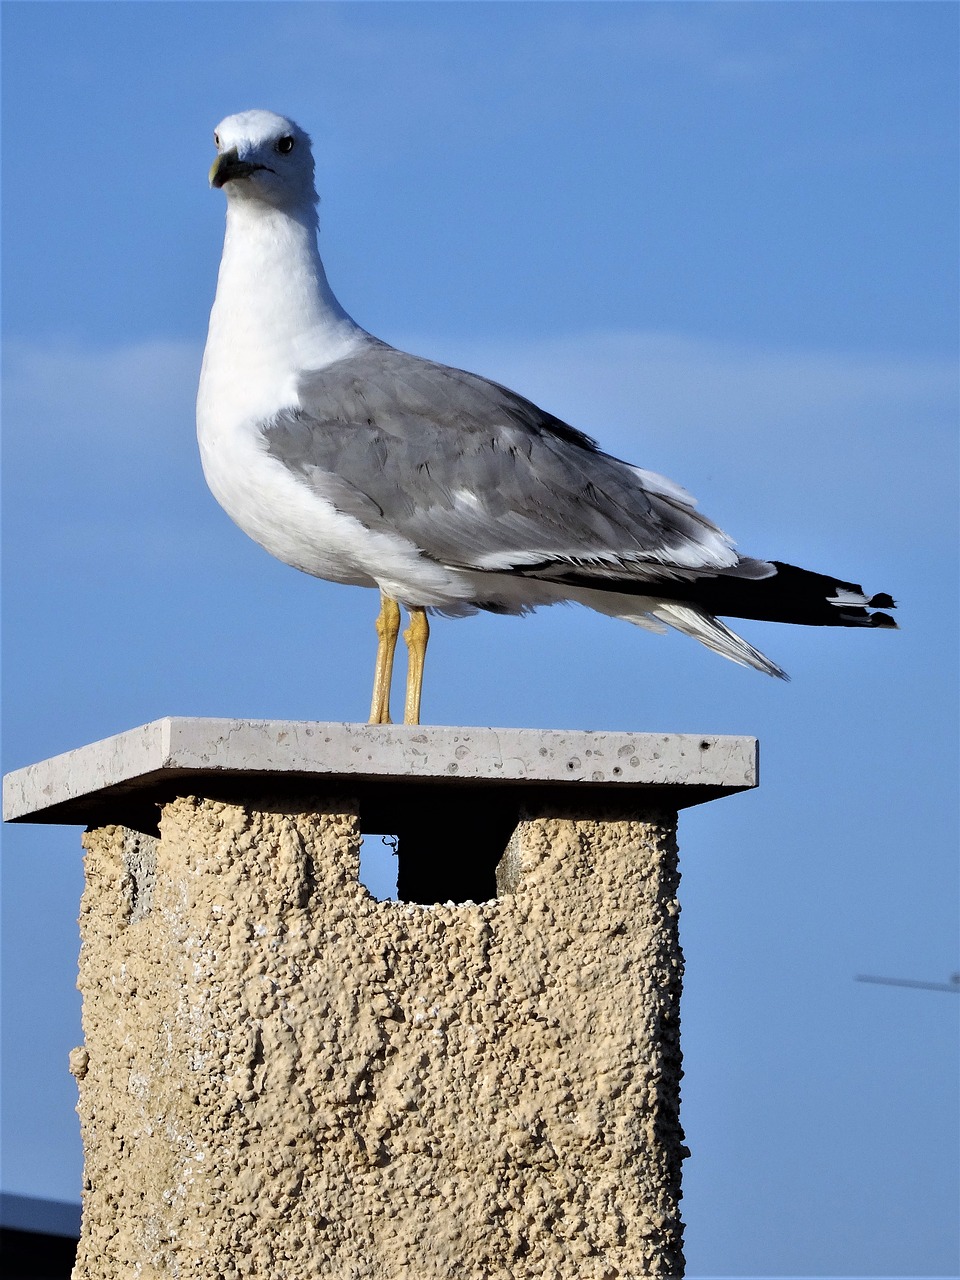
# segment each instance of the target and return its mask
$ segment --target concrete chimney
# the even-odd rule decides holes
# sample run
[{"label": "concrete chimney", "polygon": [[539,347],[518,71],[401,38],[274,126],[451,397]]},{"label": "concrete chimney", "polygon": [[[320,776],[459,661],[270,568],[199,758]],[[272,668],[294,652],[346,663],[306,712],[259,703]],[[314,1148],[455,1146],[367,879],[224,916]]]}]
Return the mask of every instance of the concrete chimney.
[{"label": "concrete chimney", "polygon": [[[4,789],[7,820],[87,824],[80,969],[85,1044],[72,1054],[85,1152],[83,1225],[75,1280],[247,1280],[397,1280],[660,1277],[682,1275],[679,991],[677,811],[757,784],[757,743],[749,738],[307,723],[165,719],[11,774]],[[362,833],[396,836],[399,898],[377,901],[358,879]]]}]

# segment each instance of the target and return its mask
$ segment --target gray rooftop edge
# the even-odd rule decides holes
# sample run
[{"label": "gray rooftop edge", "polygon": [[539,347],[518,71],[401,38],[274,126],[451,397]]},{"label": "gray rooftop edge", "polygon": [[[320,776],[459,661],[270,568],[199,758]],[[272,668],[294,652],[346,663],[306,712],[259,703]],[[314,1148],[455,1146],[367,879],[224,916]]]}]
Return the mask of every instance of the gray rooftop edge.
[{"label": "gray rooftop edge", "polygon": [[357,779],[368,781],[577,786],[666,790],[678,808],[758,786],[758,742],[753,737],[737,736],[482,728],[167,717],[9,773],[3,781],[4,821],[76,824],[101,821],[108,806],[148,798],[160,788],[191,794],[191,785],[211,778],[274,777],[297,781]]}]

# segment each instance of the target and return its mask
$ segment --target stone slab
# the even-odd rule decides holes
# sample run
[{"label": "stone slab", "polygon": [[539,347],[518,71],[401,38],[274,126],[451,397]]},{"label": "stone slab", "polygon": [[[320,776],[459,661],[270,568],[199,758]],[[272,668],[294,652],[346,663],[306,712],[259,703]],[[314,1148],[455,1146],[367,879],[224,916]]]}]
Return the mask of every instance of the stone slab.
[{"label": "stone slab", "polygon": [[93,825],[120,821],[131,805],[153,805],[174,795],[201,792],[205,785],[229,779],[291,784],[305,790],[319,782],[357,781],[412,785],[578,788],[643,789],[665,794],[675,809],[758,786],[758,743],[753,737],[737,736],[511,729],[168,717],[12,772],[4,778],[3,813],[5,821]]}]

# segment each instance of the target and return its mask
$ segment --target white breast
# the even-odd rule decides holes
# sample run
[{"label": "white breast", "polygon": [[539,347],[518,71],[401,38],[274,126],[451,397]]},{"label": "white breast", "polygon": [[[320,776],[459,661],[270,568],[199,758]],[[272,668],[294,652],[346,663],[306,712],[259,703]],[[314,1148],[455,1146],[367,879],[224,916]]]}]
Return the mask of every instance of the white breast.
[{"label": "white breast", "polygon": [[307,573],[334,581],[362,585],[376,585],[363,564],[362,546],[365,534],[358,522],[337,512],[263,449],[259,433],[252,423],[236,425],[233,430],[199,434],[201,461],[209,489],[230,517],[245,533],[280,560]]},{"label": "white breast", "polygon": [[230,208],[215,304],[212,310],[197,402],[198,439],[204,474],[213,495],[237,525],[275,557],[309,574],[342,583],[378,586],[404,603],[448,607],[470,597],[465,577],[425,559],[414,545],[398,533],[370,530],[338,509],[324,492],[322,475],[305,481],[267,453],[260,426],[285,409],[301,408],[297,387],[304,372],[320,369],[374,342],[341,308],[330,291],[316,247],[315,226],[261,208],[254,211]]}]

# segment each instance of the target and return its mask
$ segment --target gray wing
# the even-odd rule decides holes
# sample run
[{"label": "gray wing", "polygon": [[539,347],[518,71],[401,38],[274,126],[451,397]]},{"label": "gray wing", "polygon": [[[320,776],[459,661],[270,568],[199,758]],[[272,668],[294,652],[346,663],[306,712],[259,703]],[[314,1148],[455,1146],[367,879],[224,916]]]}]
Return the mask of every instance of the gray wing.
[{"label": "gray wing", "polygon": [[476,375],[421,359],[378,343],[360,353],[303,376],[299,388],[301,408],[284,410],[261,427],[267,450],[319,494],[372,530],[399,532],[427,556],[446,567],[551,577],[576,566],[599,576],[658,578],[722,571],[739,563],[728,539],[692,506],[692,500],[669,482],[606,455],[589,438],[508,389]]}]

